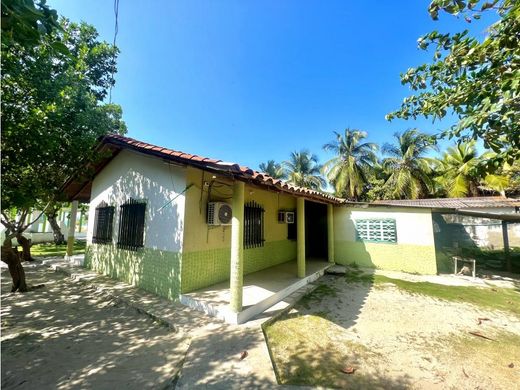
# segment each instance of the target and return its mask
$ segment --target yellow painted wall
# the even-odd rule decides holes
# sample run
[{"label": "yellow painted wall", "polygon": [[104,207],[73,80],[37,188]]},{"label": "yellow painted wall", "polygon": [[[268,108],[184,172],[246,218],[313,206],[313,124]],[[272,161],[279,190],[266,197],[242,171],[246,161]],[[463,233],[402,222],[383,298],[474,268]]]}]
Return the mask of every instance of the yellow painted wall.
[{"label": "yellow painted wall", "polygon": [[[230,243],[231,226],[209,226],[206,222],[206,209],[208,201],[209,187],[203,184],[215,180],[211,188],[211,201],[221,201],[231,203],[232,193],[232,181],[224,176],[215,175],[192,167],[187,167],[187,184],[194,184],[186,193],[185,204],[185,209],[182,266],[182,292],[187,292],[229,279]],[[244,249],[244,274],[254,272],[280,263],[296,259],[296,241],[287,240],[287,224],[280,224],[277,220],[279,209],[296,209],[296,199],[292,196],[264,190],[245,184],[245,202],[254,201],[264,207],[264,236],[265,242],[263,247],[248,249]]]},{"label": "yellow painted wall", "polygon": [[[375,207],[365,209],[340,206],[334,208],[335,259],[336,263],[343,264],[355,263],[361,266],[425,274],[436,274],[437,270],[431,210]],[[355,219],[372,219],[391,218],[396,220],[397,243],[360,242],[356,240]]]}]

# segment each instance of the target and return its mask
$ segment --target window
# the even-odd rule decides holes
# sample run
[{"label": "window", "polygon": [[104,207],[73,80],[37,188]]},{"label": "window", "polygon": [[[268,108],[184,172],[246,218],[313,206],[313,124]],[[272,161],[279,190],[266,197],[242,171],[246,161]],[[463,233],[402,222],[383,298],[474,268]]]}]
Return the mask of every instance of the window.
[{"label": "window", "polygon": [[288,223],[287,226],[288,232],[287,236],[287,239],[292,240],[296,240],[297,238],[297,214],[295,210],[294,213],[294,219],[293,223]]},{"label": "window", "polygon": [[378,242],[384,242],[395,243],[397,242],[396,227],[395,219],[361,219],[355,221],[357,240],[361,241]]},{"label": "window", "polygon": [[144,202],[132,199],[120,206],[119,233],[117,246],[122,249],[135,250],[144,246],[144,228],[146,203]]},{"label": "window", "polygon": [[105,202],[101,202],[99,206],[95,210],[95,215],[93,237],[92,239],[93,243],[102,244],[106,244],[111,243],[112,239],[113,217],[115,208],[112,206],[108,206]]},{"label": "window", "polygon": [[264,226],[264,219],[263,215],[264,211],[263,207],[257,204],[253,200],[245,205],[244,210],[244,248],[250,248],[259,247],[264,245],[264,234],[263,230]]}]

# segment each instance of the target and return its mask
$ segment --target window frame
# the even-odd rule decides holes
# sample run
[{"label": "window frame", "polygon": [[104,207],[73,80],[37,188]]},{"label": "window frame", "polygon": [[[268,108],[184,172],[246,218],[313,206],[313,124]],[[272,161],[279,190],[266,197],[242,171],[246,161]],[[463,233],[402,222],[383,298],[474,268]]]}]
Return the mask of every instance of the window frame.
[{"label": "window frame", "polygon": [[[398,243],[397,227],[396,218],[362,218],[354,220],[354,223],[356,235],[356,241],[361,242],[377,243],[394,244]],[[388,239],[385,236],[385,224],[391,228],[393,228],[393,239]],[[378,230],[370,231],[370,226],[375,224],[379,224]],[[363,229],[366,230],[366,234],[367,238],[363,238],[363,236],[360,231]],[[366,227],[360,227],[361,224],[366,224]],[[374,236],[379,236],[379,238],[374,238]]]},{"label": "window frame", "polygon": [[[94,226],[93,230],[92,243],[99,244],[111,244],[113,240],[113,223],[115,211],[115,206],[110,206],[103,200],[95,209]],[[100,219],[102,215],[101,223],[106,221],[107,225],[106,227],[100,227]]]},{"label": "window frame", "polygon": [[144,248],[145,238],[146,216],[147,202],[144,200],[138,200],[132,198],[120,205],[119,214],[119,221],[117,247],[120,249],[135,251]]},{"label": "window frame", "polygon": [[265,228],[264,217],[265,209],[259,204],[254,201],[249,202],[244,204],[243,239],[243,245],[244,249],[252,249],[264,246],[265,240],[264,232]]},{"label": "window frame", "polygon": [[297,212],[294,208],[290,210],[286,210],[286,211],[290,211],[294,213],[294,221],[292,224],[286,223],[287,227],[287,240],[296,241],[297,239]]}]

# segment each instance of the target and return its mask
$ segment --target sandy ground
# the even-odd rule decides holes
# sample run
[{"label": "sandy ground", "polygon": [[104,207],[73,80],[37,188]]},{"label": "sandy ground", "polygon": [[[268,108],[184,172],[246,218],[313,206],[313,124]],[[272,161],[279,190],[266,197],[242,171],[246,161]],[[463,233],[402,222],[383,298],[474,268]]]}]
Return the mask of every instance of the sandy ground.
[{"label": "sandy ground", "polygon": [[[331,323],[327,335],[335,344],[345,341],[360,344],[377,355],[361,357],[356,361],[361,373],[385,378],[397,388],[438,389],[520,389],[520,356],[504,356],[504,362],[496,363],[501,367],[487,366],[485,359],[462,357],[451,349],[459,336],[473,344],[469,331],[477,331],[490,336],[505,334],[520,335],[520,319],[511,314],[480,309],[474,306],[434,299],[426,296],[412,295],[400,290],[392,284],[374,286],[360,283],[347,283],[343,277],[326,276],[319,281],[336,290],[336,294],[326,295],[308,305],[298,305],[292,310],[292,314],[315,315],[321,316]],[[515,367],[511,370],[505,363],[514,360]],[[490,318],[478,326],[477,318]],[[488,341],[477,338],[474,343],[482,343]]]},{"label": "sandy ground", "polygon": [[25,267],[28,280],[33,284],[45,283],[45,287],[22,295],[10,293],[10,277],[7,270],[2,269],[2,317],[1,354],[2,372],[1,389],[107,389],[122,388],[127,389],[168,388],[177,373],[188,347],[187,340],[132,308],[119,304],[85,284],[71,282],[67,276],[54,272],[45,266],[30,265]]}]

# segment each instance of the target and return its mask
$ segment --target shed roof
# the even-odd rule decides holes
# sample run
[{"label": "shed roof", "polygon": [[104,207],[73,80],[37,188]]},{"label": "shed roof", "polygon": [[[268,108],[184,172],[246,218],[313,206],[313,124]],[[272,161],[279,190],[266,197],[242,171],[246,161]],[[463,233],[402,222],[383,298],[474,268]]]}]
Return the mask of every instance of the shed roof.
[{"label": "shed roof", "polygon": [[472,208],[509,208],[520,207],[520,200],[508,198],[500,196],[488,196],[486,197],[451,198],[437,198],[427,199],[405,200],[378,200],[374,201],[374,204],[394,206],[433,208],[467,209]]},{"label": "shed roof", "polygon": [[62,189],[66,196],[70,200],[89,201],[93,178],[122,150],[130,150],[152,156],[183,165],[195,167],[204,170],[232,176],[235,180],[239,180],[273,189],[280,192],[288,193],[316,201],[335,204],[348,203],[348,201],[323,192],[296,186],[279,179],[275,179],[265,173],[257,171],[245,166],[216,159],[200,156],[166,148],[119,135],[112,134],[102,137],[96,147],[98,158],[95,163],[84,167],[73,176],[67,180]]}]

